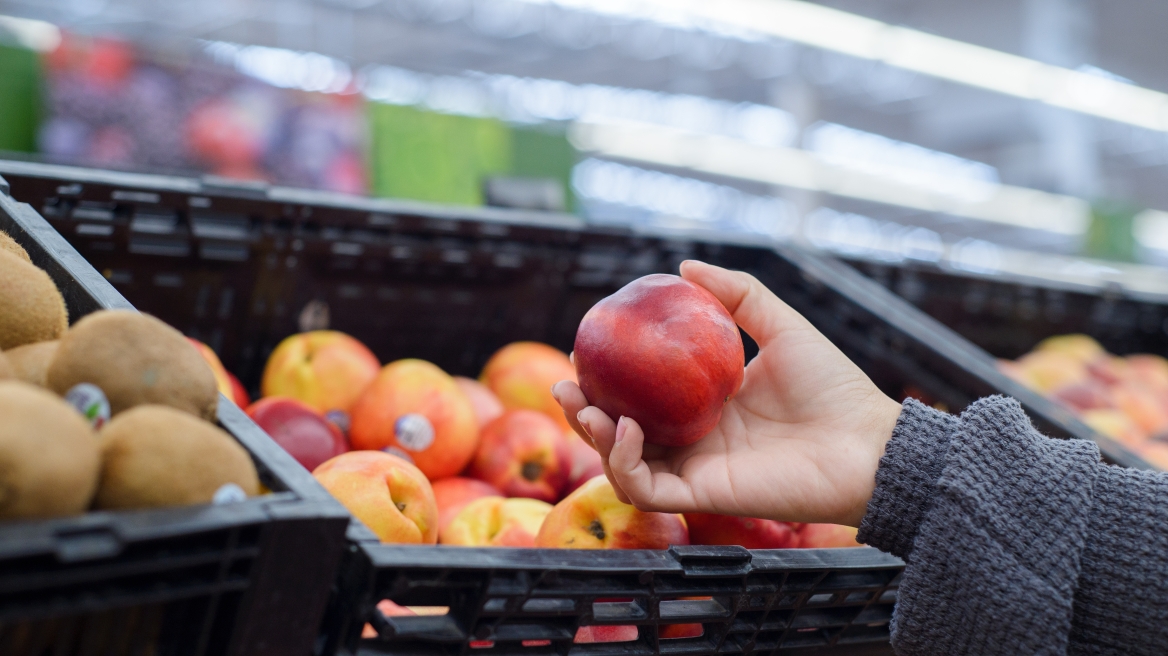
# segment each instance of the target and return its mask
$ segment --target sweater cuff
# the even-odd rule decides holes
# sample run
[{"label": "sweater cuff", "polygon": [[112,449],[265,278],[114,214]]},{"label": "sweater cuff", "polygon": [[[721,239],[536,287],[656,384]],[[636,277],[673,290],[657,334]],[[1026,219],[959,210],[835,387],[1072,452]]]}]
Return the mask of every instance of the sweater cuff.
[{"label": "sweater cuff", "polygon": [[933,499],[936,482],[940,476],[951,437],[961,423],[957,418],[929,407],[911,398],[906,400],[876,473],[876,486],[859,529],[857,540],[907,560],[921,523]]}]

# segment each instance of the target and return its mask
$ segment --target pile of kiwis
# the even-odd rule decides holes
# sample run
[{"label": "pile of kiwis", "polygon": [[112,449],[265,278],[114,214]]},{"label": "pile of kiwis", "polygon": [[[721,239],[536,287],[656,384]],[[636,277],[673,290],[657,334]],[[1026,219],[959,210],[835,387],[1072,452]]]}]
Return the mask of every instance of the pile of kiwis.
[{"label": "pile of kiwis", "polygon": [[[130,311],[100,311],[83,317],[70,328],[64,298],[46,272],[34,265],[24,248],[0,230],[0,520],[68,516],[92,510],[152,508],[207,503],[218,499],[258,495],[260,486],[255,466],[245,449],[213,423],[219,397],[213,373],[200,354],[182,334],[156,318]],[[83,382],[101,389],[109,407],[109,419],[99,427],[63,398]]]}]

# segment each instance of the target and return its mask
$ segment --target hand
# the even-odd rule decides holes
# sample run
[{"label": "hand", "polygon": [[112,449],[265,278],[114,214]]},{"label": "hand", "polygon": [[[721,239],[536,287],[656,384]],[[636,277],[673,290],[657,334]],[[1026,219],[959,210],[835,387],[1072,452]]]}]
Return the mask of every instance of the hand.
[{"label": "hand", "polygon": [[875,473],[902,407],[886,396],[850,360],[808,322],[752,276],[689,260],[681,265],[681,276],[709,290],[727,309],[740,327],[760,345],[759,353],[746,367],[742,390],[724,406],[719,424],[699,441],[686,447],[672,448],[644,444],[644,434],[635,421],[625,416],[615,421],[588,403],[578,385],[563,380],[552,389],[572,427],[601,453],[606,474],[621,499],[644,511],[717,513],[798,522],[823,522],[858,526],[875,486]]}]

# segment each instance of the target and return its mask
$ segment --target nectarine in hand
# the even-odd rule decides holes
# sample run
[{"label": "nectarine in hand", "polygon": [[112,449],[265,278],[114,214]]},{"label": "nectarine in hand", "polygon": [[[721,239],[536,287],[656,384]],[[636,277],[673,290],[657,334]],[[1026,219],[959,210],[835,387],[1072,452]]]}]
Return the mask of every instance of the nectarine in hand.
[{"label": "nectarine in hand", "polygon": [[738,391],[744,377],[744,349],[736,323],[724,306],[706,289],[681,277],[654,273],[634,281],[595,305],[583,318],[576,334],[574,360],[580,387],[589,403],[608,414],[614,421],[623,416],[632,417],[643,429],[646,443],[667,446],[684,446],[699,440],[718,424],[724,404]]}]

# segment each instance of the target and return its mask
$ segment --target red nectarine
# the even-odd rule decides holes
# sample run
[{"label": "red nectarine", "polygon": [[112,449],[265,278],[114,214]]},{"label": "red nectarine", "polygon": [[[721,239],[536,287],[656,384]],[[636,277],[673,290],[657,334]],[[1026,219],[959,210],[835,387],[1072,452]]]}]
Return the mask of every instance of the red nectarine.
[{"label": "red nectarine", "polygon": [[583,318],[577,332],[573,355],[581,388],[588,401],[615,419],[626,415],[640,423],[647,443],[669,446],[683,446],[699,440],[719,422],[724,404],[738,391],[744,376],[744,349],[738,328],[727,310],[708,290],[675,275],[652,274],[634,281],[595,305]]}]

